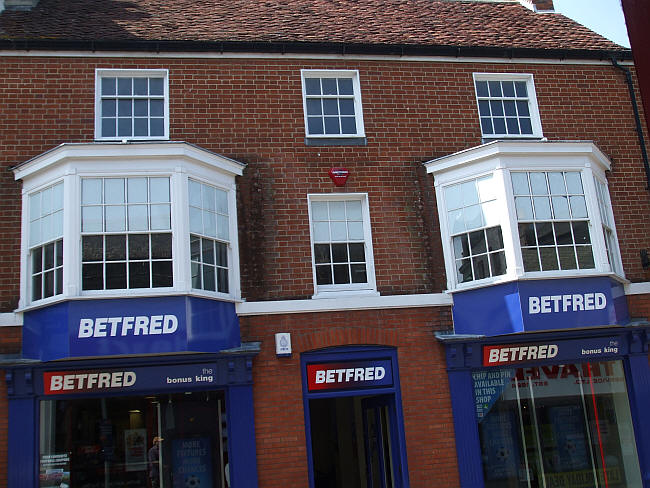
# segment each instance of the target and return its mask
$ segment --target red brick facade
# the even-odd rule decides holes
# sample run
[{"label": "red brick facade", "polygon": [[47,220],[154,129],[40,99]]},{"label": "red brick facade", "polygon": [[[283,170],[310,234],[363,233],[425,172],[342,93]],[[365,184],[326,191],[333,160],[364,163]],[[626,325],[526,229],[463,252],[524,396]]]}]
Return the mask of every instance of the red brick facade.
[{"label": "red brick facade", "polygon": [[[238,183],[238,210],[242,295],[247,301],[309,299],[313,291],[307,193],[368,192],[377,285],[382,296],[439,293],[447,288],[432,178],[424,173],[422,162],[481,144],[472,72],[533,73],[544,136],[551,140],[593,140],[614,164],[608,180],[626,278],[635,283],[650,282],[650,269],[642,269],[638,251],[650,248],[650,203],[627,88],[622,73],[609,64],[436,62],[393,60],[204,59],[5,57],[0,64],[0,133],[2,138],[0,188],[0,312],[13,312],[19,300],[21,190],[8,169],[65,142],[92,142],[94,136],[95,68],[165,68],[169,70],[170,101],[170,140],[189,142],[249,165]],[[299,354],[327,347],[354,344],[383,345],[397,347],[411,487],[459,486],[452,413],[443,346],[435,340],[434,331],[452,329],[450,307],[418,308],[241,317],[242,340],[263,342],[253,370],[259,487],[307,487],[307,461]],[[305,145],[300,69],[359,69],[367,146],[309,147]],[[292,333],[294,357],[282,359],[275,357],[273,334],[280,331]],[[17,352],[20,328],[0,329],[0,352]],[[649,295],[630,295],[630,315],[650,319]],[[335,188],[326,173],[332,166],[346,166],[351,176],[343,190]],[[0,416],[0,473],[6,473],[6,416]],[[0,411],[7,412],[5,385],[0,379]]]}]

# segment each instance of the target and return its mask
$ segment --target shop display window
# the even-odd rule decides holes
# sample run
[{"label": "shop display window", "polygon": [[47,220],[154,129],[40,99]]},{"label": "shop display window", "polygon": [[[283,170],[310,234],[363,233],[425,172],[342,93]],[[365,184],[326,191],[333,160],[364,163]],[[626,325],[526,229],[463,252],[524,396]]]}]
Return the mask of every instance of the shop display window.
[{"label": "shop display window", "polygon": [[151,488],[204,487],[229,488],[227,427],[225,405],[225,395],[223,391],[194,392],[143,396],[47,400],[40,403],[40,487],[74,488]]},{"label": "shop display window", "polygon": [[546,487],[586,488],[597,487],[620,488],[642,485],[622,360],[597,362],[539,366],[510,369],[481,370],[473,373],[474,392],[485,484],[485,488]]}]

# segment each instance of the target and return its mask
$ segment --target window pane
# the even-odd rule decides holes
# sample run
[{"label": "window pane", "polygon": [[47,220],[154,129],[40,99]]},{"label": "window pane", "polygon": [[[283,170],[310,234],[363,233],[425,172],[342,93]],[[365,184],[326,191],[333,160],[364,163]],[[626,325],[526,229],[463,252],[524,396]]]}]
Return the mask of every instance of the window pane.
[{"label": "window pane", "polygon": [[526,82],[524,81],[516,81],[514,82],[515,86],[516,96],[521,98],[526,97],[528,96]]},{"label": "window pane", "polygon": [[534,213],[536,220],[547,220],[552,218],[550,203],[548,197],[533,197]]},{"label": "window pane", "polygon": [[199,209],[202,205],[201,190],[201,183],[190,179],[188,180],[189,198],[189,202],[190,206],[199,207]]},{"label": "window pane", "polygon": [[102,179],[98,178],[83,178],[82,181],[82,204],[86,205],[91,204],[101,204],[103,192],[102,191]]},{"label": "window pane", "polygon": [[557,270],[559,269],[557,259],[556,250],[554,247],[548,248],[549,247],[540,248],[540,257],[541,259],[542,271]]},{"label": "window pane", "polygon": [[553,228],[552,223],[548,222],[543,222],[535,224],[537,235],[539,245],[554,245],[555,243],[553,232]]},{"label": "window pane", "polygon": [[364,235],[363,226],[362,222],[348,222],[348,236],[350,240],[360,240],[364,239]]},{"label": "window pane", "polygon": [[465,231],[466,229],[463,216],[463,209],[459,210],[450,211],[448,216],[449,220],[450,234],[456,234]]},{"label": "window pane", "polygon": [[334,271],[334,284],[346,284],[350,283],[349,268],[347,264],[340,265],[333,265]]},{"label": "window pane", "polygon": [[43,267],[42,266],[42,251],[43,247],[42,246],[32,250],[31,254],[32,258],[31,260],[32,264],[32,271],[31,269],[32,274],[38,273],[42,271]]},{"label": "window pane", "polygon": [[171,216],[170,207],[169,203],[164,205],[151,205],[151,230],[166,230],[171,229]]},{"label": "window pane", "polygon": [[62,266],[63,264],[63,240],[61,239],[56,242],[56,266]]},{"label": "window pane", "polygon": [[504,134],[506,133],[506,129],[505,120],[504,118],[494,118],[493,120],[494,132],[496,134]]},{"label": "window pane", "polygon": [[229,221],[228,216],[221,215],[217,215],[217,238],[224,240],[229,240]]},{"label": "window pane", "polygon": [[481,207],[477,205],[475,206],[469,207],[463,210],[463,215],[465,223],[465,228],[469,230],[484,226],[484,224]]},{"label": "window pane", "polygon": [[546,182],[546,177],[544,173],[534,172],[533,173],[529,173],[530,183],[533,195],[548,195],[547,183]]},{"label": "window pane", "polygon": [[125,206],[105,206],[105,221],[106,231],[109,232],[123,231],[126,230],[125,213]]},{"label": "window pane", "polygon": [[118,95],[132,95],[132,78],[121,77],[117,79],[117,85],[118,89],[117,91]]},{"label": "window pane", "polygon": [[314,236],[314,241],[327,241],[330,239],[329,232],[329,222],[316,222],[313,224]]},{"label": "window pane", "polygon": [[351,78],[338,78],[338,91],[339,95],[353,95],[353,83]]},{"label": "window pane", "polygon": [[325,127],[325,134],[339,134],[340,130],[339,117],[324,117]]},{"label": "window pane", "polygon": [[147,95],[148,93],[148,78],[134,78],[133,81],[133,91],[135,95]]},{"label": "window pane", "polygon": [[217,271],[217,291],[224,293],[229,293],[228,277],[228,273],[226,269],[218,268]]},{"label": "window pane", "polygon": [[474,278],[477,280],[486,278],[490,276],[490,273],[487,255],[482,255],[473,258]]},{"label": "window pane", "polygon": [[574,250],[573,245],[569,247],[558,247],[558,253],[560,264],[560,269],[565,270],[577,269],[576,263],[576,259]]},{"label": "window pane", "polygon": [[485,100],[480,100],[479,103],[479,115],[489,117],[491,114],[490,105],[489,101]]},{"label": "window pane", "polygon": [[570,199],[571,210],[571,214],[573,218],[587,218],[587,211],[585,197],[580,195],[581,196],[573,196],[569,197]]},{"label": "window pane", "polygon": [[538,254],[536,248],[531,249],[527,248],[522,250],[522,257],[524,265],[524,271],[529,272],[540,271],[540,266]]},{"label": "window pane", "polygon": [[145,118],[134,118],[134,136],[149,136],[149,120]]},{"label": "window pane", "polygon": [[170,287],[173,285],[172,268],[172,261],[157,261],[152,263],[152,287]]},{"label": "window pane", "polygon": [[498,252],[496,253],[492,253],[488,256],[490,256],[490,263],[493,276],[497,276],[502,275],[506,273],[506,261],[504,252]]},{"label": "window pane", "polygon": [[150,202],[154,203],[163,202],[170,202],[169,178],[164,177],[162,178],[150,178]]},{"label": "window pane", "polygon": [[331,241],[344,241],[348,239],[347,232],[347,227],[346,222],[339,222],[333,221],[335,222],[331,222]]},{"label": "window pane", "polygon": [[117,107],[116,100],[112,99],[105,99],[107,100],[102,100],[101,105],[101,111],[102,117],[116,117],[117,113]]},{"label": "window pane", "polygon": [[453,237],[453,241],[454,257],[457,259],[470,256],[469,249],[469,243],[468,239],[467,234],[461,234],[463,235]]},{"label": "window pane", "polygon": [[537,246],[537,241],[535,231],[535,224],[531,223],[527,223],[521,224],[521,222],[518,227],[519,229],[520,246]]},{"label": "window pane", "polygon": [[105,235],[106,253],[105,260],[109,261],[126,260],[126,235]]},{"label": "window pane", "polygon": [[103,261],[103,236],[99,235],[95,235],[91,236],[82,236],[82,259],[84,262],[91,261]]},{"label": "window pane", "polygon": [[356,134],[357,131],[356,126],[356,121],[355,117],[341,117],[341,134]]},{"label": "window pane", "polygon": [[139,100],[134,100],[133,110],[136,117],[147,117],[149,114],[149,104],[147,100],[137,99]]},{"label": "window pane", "polygon": [[308,117],[308,133],[313,135],[314,134],[324,134],[324,130],[323,119],[320,117]]},{"label": "window pane", "polygon": [[204,234],[202,219],[202,211],[199,209],[194,207],[190,207],[189,212],[190,222],[189,220],[190,228],[190,232],[200,234]]},{"label": "window pane", "polygon": [[205,235],[212,237],[216,237],[216,226],[217,228],[216,219],[216,214],[204,210],[202,213],[202,217]]},{"label": "window pane", "polygon": [[151,259],[172,259],[172,234],[151,234]]},{"label": "window pane", "polygon": [[126,283],[126,269],[127,263],[106,263],[106,289],[123,289],[127,288]]},{"label": "window pane", "polygon": [[227,246],[226,244],[215,242],[216,254],[216,266],[227,267],[228,265]]},{"label": "window pane", "polygon": [[514,85],[513,81],[502,81],[501,84],[502,84],[503,94],[504,97],[515,97],[515,92]]},{"label": "window pane", "polygon": [[559,194],[564,195],[566,192],[563,173],[559,172],[548,172],[548,178],[550,190],[552,194]]},{"label": "window pane", "polygon": [[147,178],[128,178],[127,181],[128,193],[127,191],[128,199],[128,203],[147,203]]},{"label": "window pane", "polygon": [[323,104],[323,111],[324,115],[338,115],[339,113],[338,104],[338,100],[336,99],[324,99],[322,100]]},{"label": "window pane", "polygon": [[82,290],[98,290],[103,289],[103,266],[101,263],[94,264],[82,264]]},{"label": "window pane", "polygon": [[316,280],[318,285],[323,285],[332,284],[333,280],[332,276],[331,267],[330,265],[316,265]]},{"label": "window pane", "polygon": [[203,263],[214,265],[215,264],[215,260],[214,241],[209,239],[201,239],[202,253],[202,259]]},{"label": "window pane", "polygon": [[322,78],[321,81],[322,85],[323,95],[334,95],[338,94],[337,87],[337,80],[334,78]]},{"label": "window pane", "polygon": [[589,245],[585,246],[577,246],[576,251],[578,258],[578,265],[580,269],[591,269],[595,268],[595,266],[592,249],[593,248]]},{"label": "window pane", "polygon": [[153,77],[149,79],[149,94],[152,95],[160,96],[164,95],[164,78],[160,77]]},{"label": "window pane", "polygon": [[[516,107],[515,102],[514,100],[505,100],[503,103],[504,111],[506,116],[513,117],[517,115]],[[516,117],[515,119],[514,118],[516,124]]]},{"label": "window pane", "polygon": [[318,98],[319,99],[307,99],[306,101],[307,115],[323,115],[322,106],[322,99]]},{"label": "window pane", "polygon": [[331,263],[330,250],[330,244],[314,244],[314,255],[316,263]]},{"label": "window pane", "polygon": [[349,254],[350,262],[365,262],[365,257],[364,244],[358,243],[351,243],[347,246],[349,246]]},{"label": "window pane", "polygon": [[352,99],[339,99],[340,114],[343,115],[349,115],[353,116],[355,115],[354,104],[354,100]]},{"label": "window pane", "polygon": [[578,244],[589,244],[590,242],[589,227],[588,222],[584,221],[577,222],[572,222],[572,225],[575,243]]},{"label": "window pane", "polygon": [[191,263],[192,284],[192,288],[198,289],[202,289],[202,279],[201,281],[202,276],[200,272],[201,264],[194,262]]},{"label": "window pane", "polygon": [[105,96],[110,95],[114,95],[117,93],[116,88],[116,78],[112,77],[106,77],[101,79],[101,95]]},{"label": "window pane", "polygon": [[149,229],[148,225],[147,216],[147,205],[129,205],[128,208],[128,230],[133,231],[145,231]]},{"label": "window pane", "polygon": [[[131,117],[133,114],[132,109],[133,111],[133,101],[129,99],[127,100],[121,99],[117,101],[117,111],[118,117]],[[130,119],[126,119],[130,127]]]},{"label": "window pane", "polygon": [[328,206],[328,202],[318,201],[311,202],[312,218],[315,221],[326,221],[329,219]]},{"label": "window pane", "polygon": [[117,135],[116,120],[115,118],[103,118],[101,122],[101,137],[114,137]]},{"label": "window pane", "polygon": [[563,196],[552,196],[553,211],[553,215],[555,219],[570,219],[570,216],[567,197]]},{"label": "window pane", "polygon": [[215,269],[213,266],[209,266],[203,265],[202,269],[203,275],[203,289],[210,291],[216,291],[216,280]]},{"label": "window pane", "polygon": [[198,236],[190,235],[190,255],[192,261],[201,261],[201,256],[200,239]]},{"label": "window pane", "polygon": [[128,242],[129,250],[128,255],[130,260],[145,260],[149,259],[149,234],[130,234],[128,237]]},{"label": "window pane", "polygon": [[305,90],[307,95],[321,95],[320,82],[320,78],[305,78]]},{"label": "window pane", "polygon": [[579,172],[567,172],[565,176],[566,176],[566,181],[567,189],[570,194],[584,194],[583,189],[581,181],[581,177]]},{"label": "window pane", "polygon": [[154,118],[150,119],[150,136],[164,136],[164,119],[162,118]]},{"label": "window pane", "polygon": [[351,278],[351,283],[367,283],[367,277],[366,268],[365,264],[353,264],[350,266]]},{"label": "window pane", "polygon": [[32,300],[39,300],[43,297],[42,294],[42,276],[43,275],[39,274],[32,277]]},{"label": "window pane", "polygon": [[332,258],[333,262],[337,263],[346,262],[348,261],[348,254],[347,250],[348,250],[347,244],[332,244]]},{"label": "window pane", "polygon": [[469,235],[470,246],[472,254],[474,255],[487,252],[487,248],[486,243],[485,234],[483,230],[472,232]]},{"label": "window pane", "polygon": [[149,262],[131,262],[128,267],[129,271],[129,288],[150,288],[150,281]]},{"label": "window pane", "polygon": [[571,226],[569,222],[557,222],[553,224],[554,226],[557,243],[559,245],[569,245],[573,244],[573,239],[571,231]]},{"label": "window pane", "polygon": [[500,97],[502,96],[501,83],[500,81],[488,81],[489,93],[491,97]]},{"label": "window pane", "polygon": [[499,250],[504,248],[504,245],[502,235],[501,227],[493,227],[486,230],[488,249],[491,251]]},{"label": "window pane", "polygon": [[457,279],[459,283],[469,282],[473,280],[473,276],[471,264],[471,259],[469,258],[460,260],[456,260]]},{"label": "window pane", "polygon": [[517,101],[516,103],[517,107],[517,111],[520,117],[528,117],[530,114],[529,108],[528,101]]},{"label": "window pane", "polygon": [[448,210],[452,210],[460,208],[463,206],[461,187],[460,185],[453,185],[445,188],[444,193],[445,197],[445,201]]},{"label": "window pane", "polygon": [[526,220],[533,220],[533,213],[532,202],[530,197],[515,197],[515,204],[517,217],[519,221]]},{"label": "window pane", "polygon": [[228,193],[225,191],[216,189],[216,199],[217,205],[216,210],[221,213],[227,215],[229,214],[228,207]]}]

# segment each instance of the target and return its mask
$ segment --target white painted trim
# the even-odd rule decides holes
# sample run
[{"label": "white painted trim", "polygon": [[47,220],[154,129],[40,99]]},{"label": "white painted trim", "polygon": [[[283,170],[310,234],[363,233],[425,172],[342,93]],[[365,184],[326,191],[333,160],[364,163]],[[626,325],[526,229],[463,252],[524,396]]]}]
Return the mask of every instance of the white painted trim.
[{"label": "white painted trim", "polygon": [[[70,58],[75,57],[98,58],[121,58],[166,59],[289,59],[312,60],[347,60],[370,61],[423,62],[506,64],[540,64],[563,65],[592,65],[611,66],[610,60],[523,58],[460,57],[448,56],[417,56],[341,54],[305,54],[289,53],[285,54],[265,53],[220,53],[216,52],[196,53],[190,52],[162,53],[119,51],[66,51],[32,50],[28,51],[0,50],[0,57],[57,57]],[[633,61],[622,61],[618,63],[627,66],[634,66]]]},{"label": "white painted trim", "polygon": [[345,298],[338,297],[330,299],[309,300],[284,300],[276,301],[244,302],[236,304],[236,312],[240,316],[326,312],[366,310],[377,309],[412,308],[448,306],[453,305],[453,299],[451,294],[441,293],[431,294],[384,296],[375,297],[371,296],[352,296]]},{"label": "white painted trim", "polygon": [[0,313],[0,327],[13,326],[23,326],[23,317],[22,313]]},{"label": "white painted trim", "polygon": [[631,295],[650,294],[650,282],[643,282],[639,283],[629,283],[625,285],[625,291],[626,295]]}]

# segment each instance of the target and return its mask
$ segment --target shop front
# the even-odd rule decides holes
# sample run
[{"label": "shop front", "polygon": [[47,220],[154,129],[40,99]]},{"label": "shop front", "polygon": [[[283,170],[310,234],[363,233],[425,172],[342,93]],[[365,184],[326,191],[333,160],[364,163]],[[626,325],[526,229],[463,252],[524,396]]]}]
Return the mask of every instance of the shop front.
[{"label": "shop front", "polygon": [[252,393],[252,364],[260,344],[240,344],[239,327],[233,304],[189,297],[70,301],[26,313],[24,324],[24,360],[9,369],[6,376],[9,401],[9,487],[122,487],[163,488],[257,486]]},{"label": "shop front", "polygon": [[310,486],[314,488],[341,486],[364,488],[400,488],[409,486],[399,379],[396,350],[389,348],[366,346],[337,348],[302,354],[301,362],[303,377],[304,407],[308,449]]},{"label": "shop front", "polygon": [[[650,400],[650,368],[648,362],[648,323],[630,322],[616,284],[608,279],[547,280],[508,286],[510,291],[499,298],[496,289],[472,291],[470,297],[455,297],[455,334],[439,337],[445,343],[457,442],[462,487],[562,487],[573,488],[650,486],[650,432],[643,418]],[[473,306],[487,309],[483,320],[468,320],[467,298],[473,300]]]}]

